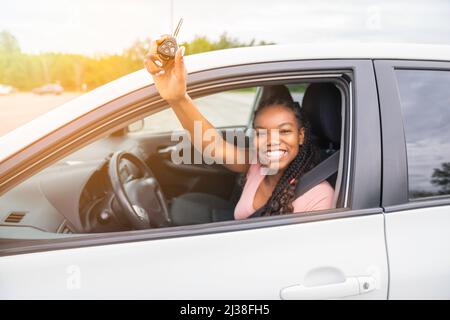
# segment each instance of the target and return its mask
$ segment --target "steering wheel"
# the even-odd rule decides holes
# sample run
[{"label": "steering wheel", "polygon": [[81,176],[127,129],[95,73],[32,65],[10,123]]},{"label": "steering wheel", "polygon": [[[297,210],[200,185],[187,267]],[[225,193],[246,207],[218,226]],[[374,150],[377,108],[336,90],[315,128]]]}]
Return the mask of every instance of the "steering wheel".
[{"label": "steering wheel", "polygon": [[[115,197],[124,214],[135,229],[147,229],[153,227],[166,227],[171,225],[171,221],[168,210],[166,201],[159,184],[151,170],[141,159],[131,153],[123,151],[118,151],[113,154],[110,160],[108,171]],[[139,171],[138,177],[133,177],[122,182],[121,165],[124,160],[131,162]]]}]

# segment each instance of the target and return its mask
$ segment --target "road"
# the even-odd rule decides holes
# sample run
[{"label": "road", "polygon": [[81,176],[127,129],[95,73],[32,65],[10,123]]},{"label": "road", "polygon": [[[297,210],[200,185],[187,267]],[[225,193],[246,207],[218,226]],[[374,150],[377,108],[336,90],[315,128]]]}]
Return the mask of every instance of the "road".
[{"label": "road", "polygon": [[1,121],[0,132],[0,136],[1,136],[17,127],[58,106],[80,95],[80,93],[64,93],[58,96],[54,95],[45,95],[41,96],[30,93],[17,93],[9,95],[0,96],[0,117]]},{"label": "road", "polygon": [[[5,96],[0,96],[0,117],[1,121],[0,136],[52,109],[80,95],[80,93],[64,93],[58,96],[54,95],[45,95],[41,96],[30,93],[17,93]],[[216,94],[195,100],[201,112],[216,126],[246,125],[250,116],[251,107],[254,97],[254,93],[240,93],[231,92]],[[145,125],[144,129],[154,133],[181,129],[181,125],[171,109],[167,109],[157,114],[152,115],[145,119]]]}]

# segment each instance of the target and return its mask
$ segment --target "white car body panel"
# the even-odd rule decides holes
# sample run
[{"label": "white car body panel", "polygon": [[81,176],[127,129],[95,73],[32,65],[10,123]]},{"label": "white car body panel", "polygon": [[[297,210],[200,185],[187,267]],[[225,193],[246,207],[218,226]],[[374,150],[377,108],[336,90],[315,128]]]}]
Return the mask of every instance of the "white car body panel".
[{"label": "white car body panel", "polygon": [[428,208],[416,209],[386,214],[386,234],[388,249],[390,272],[390,282],[389,299],[450,299],[450,206],[438,206]]},{"label": "white car body panel", "polygon": [[[388,274],[382,214],[323,221],[241,231],[110,245],[61,250],[2,257],[0,261],[1,278],[0,285],[0,299],[26,299],[30,298],[51,299],[204,299],[280,299],[280,290],[295,285],[309,283],[335,284],[344,281],[339,276],[340,271],[347,278],[368,276],[374,279],[374,288],[365,294],[343,297],[350,299],[387,299]],[[316,270],[316,275],[305,276],[310,272]],[[29,272],[31,264],[33,272]]]}]

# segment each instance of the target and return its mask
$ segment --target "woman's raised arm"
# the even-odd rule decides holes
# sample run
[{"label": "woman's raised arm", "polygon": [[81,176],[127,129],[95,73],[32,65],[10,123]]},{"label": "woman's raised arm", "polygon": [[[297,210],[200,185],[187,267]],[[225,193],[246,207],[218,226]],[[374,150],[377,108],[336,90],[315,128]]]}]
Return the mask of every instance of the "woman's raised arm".
[{"label": "woman's raised arm", "polygon": [[[156,88],[163,99],[167,101],[175,113],[183,127],[189,132],[191,139],[200,139],[202,148],[200,152],[208,146],[214,146],[212,152],[214,158],[222,163],[229,169],[236,172],[247,172],[249,165],[249,152],[234,145],[224,140],[221,134],[199,111],[187,93],[186,84],[187,73],[183,57],[185,48],[181,47],[177,50],[175,58],[164,63],[157,53],[157,46],[165,39],[166,35],[161,38],[151,42],[150,52],[146,55],[144,64],[148,72],[152,75]],[[208,140],[206,140],[204,134],[200,137],[194,136],[195,123],[200,124],[202,133],[209,132]],[[237,159],[245,159],[245,163],[239,164]],[[233,159],[233,163],[226,163],[228,159]],[[194,146],[200,145],[194,142]]]}]

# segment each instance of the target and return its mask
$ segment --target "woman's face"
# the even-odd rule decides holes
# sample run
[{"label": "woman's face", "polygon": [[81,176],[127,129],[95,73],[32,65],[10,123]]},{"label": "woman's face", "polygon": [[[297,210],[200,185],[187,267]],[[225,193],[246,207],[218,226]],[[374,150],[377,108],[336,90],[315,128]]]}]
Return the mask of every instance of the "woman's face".
[{"label": "woman's face", "polygon": [[299,127],[297,120],[293,111],[282,105],[274,105],[265,107],[259,111],[254,120],[254,129],[256,130],[255,145],[261,165],[272,170],[285,170],[298,153],[300,147],[303,143],[304,139],[304,129]]}]

